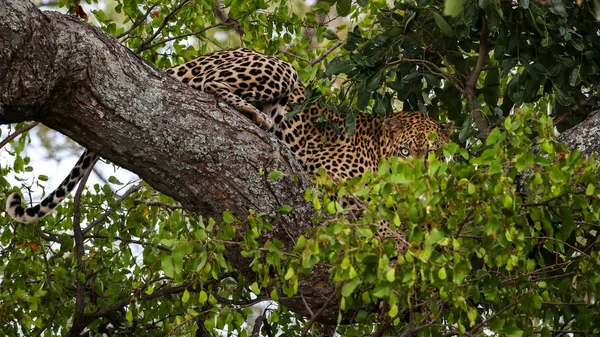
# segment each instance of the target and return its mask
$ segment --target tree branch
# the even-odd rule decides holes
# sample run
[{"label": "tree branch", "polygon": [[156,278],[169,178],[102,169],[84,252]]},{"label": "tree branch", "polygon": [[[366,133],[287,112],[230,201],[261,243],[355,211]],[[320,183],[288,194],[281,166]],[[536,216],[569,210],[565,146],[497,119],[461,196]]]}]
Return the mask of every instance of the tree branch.
[{"label": "tree branch", "polygon": [[80,201],[83,190],[92,170],[90,169],[96,164],[97,158],[85,173],[82,178],[74,195],[74,204],[73,227],[77,263],[76,272],[76,294],[75,311],[73,320],[73,324],[69,332],[70,335],[79,335],[85,329],[86,325],[84,322],[85,312],[85,305],[86,285],[79,276],[79,274],[85,275],[85,268],[84,257],[85,253],[83,232],[80,225],[81,221],[81,214]]},{"label": "tree branch", "polygon": [[[293,207],[292,213],[269,218],[274,230],[262,234],[261,241],[281,241],[286,249],[293,249],[293,241],[312,226],[313,208],[304,199],[304,190],[310,187],[309,179],[303,174],[297,175],[302,169],[289,150],[272,135],[261,130],[245,117],[223,104],[217,104],[213,97],[193,89],[171,78],[124,47],[115,39],[75,18],[54,12],[40,12],[30,1],[14,0],[0,0],[0,8],[9,20],[0,20],[0,123],[4,124],[36,120],[67,136],[112,162],[135,173],[153,188],[176,199],[188,213],[214,218],[219,224],[226,209],[239,219],[246,219],[249,210],[274,215],[282,203]],[[311,308],[321,308],[336,285],[330,279],[327,267],[323,266],[298,284]],[[242,256],[240,246],[225,242],[228,262],[243,276],[252,279],[255,275],[247,259]],[[301,315],[308,314],[300,295],[281,299],[281,304]],[[333,306],[319,316],[318,321],[336,322],[338,310]],[[284,173],[276,182],[263,177],[273,169]],[[107,218],[111,211],[106,211],[92,226]],[[82,229],[84,235],[94,227]],[[316,290],[314,284],[325,285]]]},{"label": "tree branch", "polygon": [[486,18],[484,14],[482,17],[482,25],[480,33],[479,55],[476,64],[465,83],[465,94],[469,104],[476,125],[480,136],[485,137],[489,130],[489,124],[479,107],[477,99],[476,88],[478,79],[485,64],[485,60],[487,56],[487,48],[488,32]]},{"label": "tree branch", "polygon": [[0,148],[2,148],[19,135],[33,128],[39,124],[39,122],[32,122],[20,128],[8,136],[3,140],[0,143]]},{"label": "tree branch", "polygon": [[131,27],[122,33],[114,37],[117,39],[120,39],[125,36],[127,35],[142,23],[143,23],[151,12],[157,5],[158,4],[152,4],[147,10],[144,15],[134,22]]},{"label": "tree branch", "polygon": [[145,47],[149,44],[159,35],[170,20],[173,16],[177,14],[183,7],[186,4],[191,0],[182,0],[180,4],[175,7],[170,13],[165,16],[161,25],[154,33],[151,37],[141,43],[139,47],[136,49],[135,53],[139,53],[138,54],[142,51],[146,49]]}]

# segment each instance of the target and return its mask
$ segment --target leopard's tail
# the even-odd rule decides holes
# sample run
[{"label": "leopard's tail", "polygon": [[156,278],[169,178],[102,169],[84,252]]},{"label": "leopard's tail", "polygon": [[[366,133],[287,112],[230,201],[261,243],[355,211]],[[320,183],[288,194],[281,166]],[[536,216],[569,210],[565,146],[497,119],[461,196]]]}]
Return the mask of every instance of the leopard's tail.
[{"label": "leopard's tail", "polygon": [[47,196],[38,205],[27,208],[22,207],[22,197],[17,193],[13,193],[8,197],[6,205],[6,211],[9,216],[17,222],[28,223],[40,220],[43,217],[52,212],[54,208],[67,197],[77,184],[98,159],[98,155],[86,149],[68,175],[59,186],[59,187]]}]

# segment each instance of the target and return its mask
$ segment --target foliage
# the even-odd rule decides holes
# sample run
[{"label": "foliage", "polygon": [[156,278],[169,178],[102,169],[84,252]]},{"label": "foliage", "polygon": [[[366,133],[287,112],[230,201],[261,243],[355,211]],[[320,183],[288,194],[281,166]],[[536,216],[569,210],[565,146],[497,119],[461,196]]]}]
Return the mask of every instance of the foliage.
[{"label": "foliage", "polygon": [[[586,159],[552,140],[553,117],[561,130],[580,122],[597,106],[600,40],[593,1],[584,1],[579,5],[565,2],[480,0],[414,1],[319,1],[313,7],[299,1],[269,1],[118,0],[85,13],[78,0],[61,0],[60,5],[96,24],[161,69],[211,50],[243,46],[290,60],[306,83],[313,83],[314,92],[324,94],[333,108],[347,114],[347,124],[352,124],[357,111],[385,115],[394,110],[420,110],[437,119],[457,121],[461,127],[454,140],[442,152],[455,160],[443,163],[431,154],[428,167],[421,161],[385,160],[379,171],[338,184],[324,177],[315,177],[316,187],[305,194],[319,212],[313,231],[297,239],[293,251],[284,251],[282,242],[261,240],[271,228],[268,216],[250,211],[248,219],[237,219],[226,211],[221,222],[191,216],[167,196],[158,196],[145,184],[124,185],[112,178],[106,186],[95,185],[38,224],[22,226],[0,218],[0,335],[64,335],[70,328],[79,304],[92,319],[87,326],[93,334],[110,333],[152,336],[201,335],[206,331],[239,336],[251,336],[257,302],[297,295],[298,283],[316,265],[327,266],[339,289],[340,320],[352,312],[355,323],[337,328],[342,336],[361,336],[384,330],[389,334],[450,335],[551,335],[559,330],[598,334],[596,296],[600,279],[596,232],[600,222],[600,174],[596,158]],[[305,319],[272,302],[260,308],[263,335],[280,332],[286,336],[316,335]],[[1,184],[8,190],[7,176],[32,170],[22,152],[30,137],[26,133],[12,142],[13,164],[2,167]],[[405,233],[409,249],[397,258],[391,241],[382,242],[373,235],[383,219]],[[226,259],[229,249],[241,249],[258,277],[250,281],[236,274]],[[359,217],[340,206],[351,197],[359,199],[365,210]],[[78,261],[73,228],[83,228],[85,255]],[[380,316],[373,311],[381,302],[390,306]],[[283,215],[295,211],[284,204],[277,211]],[[84,303],[77,302],[77,289],[86,292]],[[81,213],[81,223],[71,215],[78,209]],[[39,177],[38,190],[46,177]]]}]

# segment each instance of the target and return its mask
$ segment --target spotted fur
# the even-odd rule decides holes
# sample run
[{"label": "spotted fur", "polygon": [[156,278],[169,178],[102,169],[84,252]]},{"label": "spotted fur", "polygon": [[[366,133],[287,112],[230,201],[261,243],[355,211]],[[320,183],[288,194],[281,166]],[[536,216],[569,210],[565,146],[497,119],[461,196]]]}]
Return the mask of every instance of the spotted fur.
[{"label": "spotted fur", "polygon": [[[359,114],[356,119],[356,129],[351,137],[346,131],[344,116],[327,109],[321,103],[313,102],[291,118],[275,124],[275,135],[290,148],[309,174],[313,174],[322,167],[331,177],[347,179],[361,175],[368,171],[377,171],[382,158],[397,157],[406,158],[411,157],[420,158],[431,152],[435,151],[448,141],[453,127],[452,123],[442,125],[420,112],[397,112],[385,119],[369,114]],[[291,101],[304,101],[303,88],[299,82],[293,93]],[[435,132],[438,137],[430,141],[429,136]]]},{"label": "spotted fur", "polygon": [[258,53],[247,49],[241,49],[221,51],[201,56],[184,64],[168,69],[167,73],[182,82],[202,91],[213,94],[226,102],[240,112],[248,117],[257,125],[266,130],[273,130],[274,123],[280,120],[285,115],[290,95],[298,80],[297,73],[291,64],[275,57]]},{"label": "spotted fur", "polygon": [[86,149],[68,175],[59,186],[59,187],[43,199],[38,205],[27,208],[22,207],[22,197],[17,193],[13,193],[8,197],[6,205],[6,211],[10,217],[19,222],[28,223],[36,221],[47,215],[61,202],[68,196],[81,179],[94,165],[98,158],[96,154]]}]

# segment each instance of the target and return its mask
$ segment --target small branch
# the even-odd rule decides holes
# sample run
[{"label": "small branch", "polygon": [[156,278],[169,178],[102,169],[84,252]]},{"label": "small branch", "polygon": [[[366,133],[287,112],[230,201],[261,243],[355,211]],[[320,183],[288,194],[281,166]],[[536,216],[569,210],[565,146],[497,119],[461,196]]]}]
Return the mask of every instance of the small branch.
[{"label": "small branch", "polygon": [[117,39],[120,39],[130,33],[142,23],[144,22],[150,13],[157,5],[156,3],[148,8],[144,15],[133,23],[131,27],[124,32],[114,37]]},{"label": "small branch", "polygon": [[465,86],[465,93],[476,125],[480,136],[486,136],[489,128],[489,123],[477,105],[477,99],[476,88],[478,79],[485,64],[485,59],[487,55],[487,48],[488,32],[485,14],[482,18],[482,27],[480,33],[479,55],[478,56],[477,63],[468,77]]},{"label": "small branch", "polygon": [[492,320],[519,303],[519,302],[509,304],[502,309],[492,315],[473,327],[470,332],[472,334],[474,333],[482,327],[483,327]]},{"label": "small branch", "polygon": [[135,200],[136,205],[137,204],[144,204],[148,206],[155,206],[171,210],[182,209],[184,209],[182,205],[176,204],[170,204],[162,202],[149,200],[150,201]]},{"label": "small branch", "polygon": [[302,292],[302,290],[300,290],[300,292],[301,298],[306,310],[307,310],[310,316],[310,317],[314,317],[314,313],[313,313],[304,296]]},{"label": "small branch", "polygon": [[314,66],[316,64],[320,62],[331,53],[342,45],[345,41],[346,40],[342,39],[335,44],[331,47],[324,53],[318,57],[311,61],[309,63],[310,66]]},{"label": "small branch", "polygon": [[[79,334],[87,326],[84,322],[85,318],[85,295],[86,291],[84,282],[82,282],[78,274],[85,272],[84,263],[83,259],[85,254],[84,241],[83,233],[81,229],[81,213],[80,202],[82,193],[86,183],[92,171],[90,167],[84,174],[73,197],[74,203],[73,228],[75,245],[75,249],[77,260],[76,287],[76,295],[75,310],[72,327],[68,334]],[[96,164],[97,159],[91,163],[91,168]]]},{"label": "small branch", "polygon": [[459,80],[455,78],[449,73],[443,71],[434,63],[426,60],[402,58],[391,62],[385,65],[387,67],[392,66],[401,63],[413,63],[424,66],[431,74],[439,76],[443,78],[455,87],[461,94],[466,95],[465,90]]},{"label": "small branch", "polygon": [[228,24],[232,24],[234,25],[236,30],[240,37],[244,35],[245,35],[245,31],[243,28],[237,21],[230,18],[228,16],[222,9],[222,4],[220,0],[215,0],[215,4],[214,11],[216,15],[222,23]]},{"label": "small branch", "polygon": [[170,20],[173,16],[177,14],[185,4],[186,4],[191,0],[183,0],[180,4],[173,9],[164,19],[161,25],[154,33],[150,38],[145,41],[143,41],[139,47],[135,51],[136,54],[138,54],[142,51],[147,49],[149,48],[144,48],[149,44],[159,35]]},{"label": "small branch", "polygon": [[568,119],[572,114],[578,110],[579,110],[579,107],[582,107],[589,104],[590,100],[599,96],[599,93],[595,92],[591,93],[587,96],[580,100],[578,104],[569,109],[567,112],[560,116],[555,119],[554,120],[553,125],[556,126],[561,123]]},{"label": "small branch", "polygon": [[279,51],[285,55],[295,58],[299,60],[310,64],[312,61],[305,58],[301,57],[297,55],[284,50],[281,50]]},{"label": "small branch", "polygon": [[0,148],[2,148],[7,144],[14,139],[19,135],[31,129],[39,124],[41,122],[36,121],[31,123],[30,123],[20,128],[11,134],[10,135],[0,142]]},{"label": "small branch", "polygon": [[549,203],[553,201],[568,195],[572,194],[576,195],[579,194],[583,194],[583,192],[571,192],[563,193],[557,196],[548,199],[544,201],[533,203],[524,203],[520,205],[523,207],[534,207],[545,206],[549,206]]},{"label": "small branch", "polygon": [[309,330],[315,322],[315,321],[323,312],[327,307],[332,300],[337,296],[340,289],[340,285],[339,284],[336,288],[332,293],[326,300],[321,307],[316,313],[316,314],[312,316],[303,329],[301,335],[299,336],[304,337],[305,337]]},{"label": "small branch", "polygon": [[51,271],[49,264],[46,250],[44,246],[41,241],[41,238],[38,234],[38,247],[40,247],[42,254],[44,258],[45,268],[44,272],[46,275],[46,280],[48,287],[48,292],[51,299],[51,305],[52,313],[48,319],[46,319],[46,322],[43,328],[41,328],[38,332],[33,335],[37,337],[41,336],[44,331],[51,326],[58,312],[57,308],[56,297],[54,293],[54,286],[52,282]]},{"label": "small branch", "polygon": [[231,23],[219,23],[214,25],[207,27],[201,29],[190,33],[187,33],[172,37],[168,38],[152,44],[148,46],[140,46],[136,51],[136,53],[149,49],[151,49],[158,46],[168,42],[186,37],[187,37],[200,34],[205,31],[218,27],[231,25]]},{"label": "small branch", "polygon": [[564,306],[579,306],[596,307],[597,305],[595,304],[583,302],[542,302],[542,305]]},{"label": "small branch", "polygon": [[[111,208],[104,213],[98,218],[95,220],[82,231],[83,234],[85,234],[91,230],[92,228],[106,220],[115,210],[116,209]],[[142,187],[142,183],[138,183],[138,184],[132,187],[117,199],[117,201],[121,201],[131,194],[137,191]]]},{"label": "small branch", "polygon": [[590,255],[589,255],[583,251],[572,245],[562,240],[557,239],[552,237],[542,236],[536,236],[534,237],[528,236],[524,238],[526,239],[545,240],[555,241],[565,245],[566,246],[572,249],[586,257],[590,258]]}]

